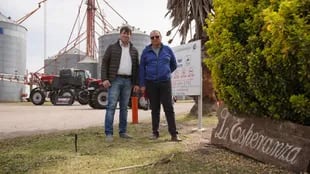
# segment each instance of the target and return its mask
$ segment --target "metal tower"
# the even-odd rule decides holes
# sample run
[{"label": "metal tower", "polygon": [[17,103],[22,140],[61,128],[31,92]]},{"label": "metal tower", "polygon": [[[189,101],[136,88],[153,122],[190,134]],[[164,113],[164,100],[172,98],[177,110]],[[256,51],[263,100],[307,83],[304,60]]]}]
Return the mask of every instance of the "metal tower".
[{"label": "metal tower", "polygon": [[96,9],[95,4],[95,0],[88,0],[87,3],[87,40],[86,51],[86,55],[94,59],[95,49],[95,13]]}]

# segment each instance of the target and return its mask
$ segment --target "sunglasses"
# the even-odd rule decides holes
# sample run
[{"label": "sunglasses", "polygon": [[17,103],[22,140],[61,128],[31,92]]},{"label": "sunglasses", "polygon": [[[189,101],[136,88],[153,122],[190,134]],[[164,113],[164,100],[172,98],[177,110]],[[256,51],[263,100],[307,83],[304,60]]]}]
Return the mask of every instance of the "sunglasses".
[{"label": "sunglasses", "polygon": [[158,39],[161,37],[159,36],[152,36],[150,37],[152,41],[153,40],[156,39],[154,38]]}]

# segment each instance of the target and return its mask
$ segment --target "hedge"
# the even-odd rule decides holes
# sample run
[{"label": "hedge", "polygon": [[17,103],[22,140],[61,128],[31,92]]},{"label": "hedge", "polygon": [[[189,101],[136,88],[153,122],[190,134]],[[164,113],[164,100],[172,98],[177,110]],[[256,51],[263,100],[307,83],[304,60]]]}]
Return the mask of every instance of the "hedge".
[{"label": "hedge", "polygon": [[213,0],[215,16],[207,19],[208,28],[204,29],[210,39],[205,43],[208,57],[203,60],[211,70],[212,74],[213,84],[216,90],[218,97],[226,103],[231,111],[248,115],[254,115],[260,117],[270,117],[274,119],[289,120],[293,122],[306,125],[310,125],[310,12],[310,0],[217,0]]}]

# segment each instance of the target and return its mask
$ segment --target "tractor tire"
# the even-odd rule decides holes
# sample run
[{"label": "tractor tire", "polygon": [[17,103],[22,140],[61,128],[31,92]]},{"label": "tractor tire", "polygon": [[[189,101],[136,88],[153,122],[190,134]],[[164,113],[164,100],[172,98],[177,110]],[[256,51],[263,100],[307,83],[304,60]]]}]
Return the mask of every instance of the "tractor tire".
[{"label": "tractor tire", "polygon": [[30,94],[30,98],[31,102],[35,105],[40,105],[44,104],[46,96],[45,97],[44,91],[43,93],[40,89],[36,88],[32,90]]},{"label": "tractor tire", "polygon": [[139,97],[138,106],[139,109],[147,110],[151,109],[150,106],[150,102],[148,98],[144,97]]},{"label": "tractor tire", "polygon": [[89,106],[90,106],[95,109],[96,109],[94,104],[92,100],[89,100],[89,104],[88,102]]},{"label": "tractor tire", "polygon": [[108,94],[106,89],[102,88],[97,88],[99,89],[96,89],[93,93],[91,97],[90,106],[95,109],[106,109],[107,105],[107,100]]},{"label": "tractor tire", "polygon": [[50,100],[53,105],[56,105],[56,100],[58,95],[56,91],[52,91],[50,94]]},{"label": "tractor tire", "polygon": [[74,103],[74,97],[75,99],[74,94],[72,91],[73,90],[68,89],[65,89],[61,90],[61,91],[59,95],[60,96],[70,97],[70,102],[69,100],[68,104],[71,105]]},{"label": "tractor tire", "polygon": [[77,100],[81,105],[85,105],[89,103],[89,92],[85,90],[81,90],[76,93],[78,93],[77,96]]}]

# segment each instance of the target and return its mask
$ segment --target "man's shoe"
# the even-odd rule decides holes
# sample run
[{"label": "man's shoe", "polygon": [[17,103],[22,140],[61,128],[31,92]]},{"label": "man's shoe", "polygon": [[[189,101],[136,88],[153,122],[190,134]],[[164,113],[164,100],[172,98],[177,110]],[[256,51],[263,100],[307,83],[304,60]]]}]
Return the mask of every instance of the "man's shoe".
[{"label": "man's shoe", "polygon": [[159,135],[153,134],[148,138],[151,140],[155,140],[159,138]]},{"label": "man's shoe", "polygon": [[120,138],[128,139],[132,139],[132,137],[125,133],[121,133],[123,134],[120,134]]},{"label": "man's shoe", "polygon": [[178,142],[182,141],[177,135],[175,136],[171,136],[171,141]]},{"label": "man's shoe", "polygon": [[113,140],[113,136],[111,135],[106,135],[105,141],[108,142],[112,142]]}]

